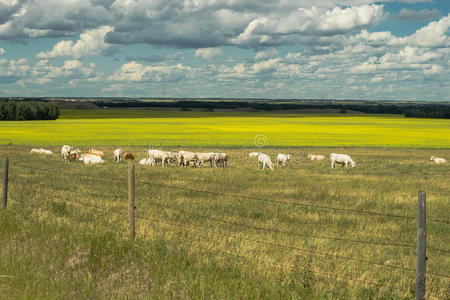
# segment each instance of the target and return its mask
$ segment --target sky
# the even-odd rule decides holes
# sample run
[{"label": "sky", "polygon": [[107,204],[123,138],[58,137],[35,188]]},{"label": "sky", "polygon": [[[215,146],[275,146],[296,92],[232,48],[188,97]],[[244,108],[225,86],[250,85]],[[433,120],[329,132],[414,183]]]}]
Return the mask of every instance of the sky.
[{"label": "sky", "polygon": [[0,96],[87,97],[180,97],[267,98],[392,100],[405,101],[450,101],[450,37],[450,0],[393,0],[389,1],[353,0],[94,0],[0,0]]}]

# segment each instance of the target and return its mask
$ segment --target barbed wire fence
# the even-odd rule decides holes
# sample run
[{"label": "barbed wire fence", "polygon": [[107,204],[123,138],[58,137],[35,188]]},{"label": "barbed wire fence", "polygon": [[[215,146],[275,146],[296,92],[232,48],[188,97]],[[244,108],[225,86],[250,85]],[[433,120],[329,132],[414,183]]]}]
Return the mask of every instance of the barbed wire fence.
[{"label": "barbed wire fence", "polygon": [[[198,234],[252,243],[275,248],[279,250],[304,253],[311,256],[363,264],[374,268],[393,269],[401,271],[404,276],[416,282],[416,299],[425,299],[425,278],[438,278],[444,280],[450,280],[450,275],[425,271],[427,257],[426,252],[444,255],[450,254],[450,249],[446,249],[426,246],[425,226],[426,205],[425,192],[419,192],[418,201],[418,217],[394,214],[376,211],[352,209],[298,202],[294,202],[206,190],[170,184],[135,180],[135,171],[134,164],[129,164],[127,183],[128,190],[121,195],[89,192],[84,192],[82,196],[120,199],[128,198],[128,208],[121,204],[118,208],[112,209],[84,201],[76,200],[72,196],[68,198],[67,193],[71,195],[76,194],[76,190],[56,188],[43,182],[39,182],[39,186],[47,188],[55,192],[51,197],[56,200],[91,209],[101,213],[120,216],[128,215],[128,235],[131,240],[136,238],[136,219],[162,225],[171,230],[178,230],[194,232]],[[369,260],[313,249],[288,245],[257,238],[251,238],[227,231],[201,227],[146,215],[142,213],[136,214],[135,183],[148,187],[174,189],[201,194],[250,200],[265,203],[270,203],[337,212],[372,217],[372,216],[390,218],[406,221],[418,220],[417,234],[418,240],[416,245],[400,241],[358,240],[340,236],[331,236],[310,234],[283,230],[239,222],[222,217],[214,217],[169,206],[163,203],[146,199],[145,203],[149,205],[160,209],[207,220],[211,222],[262,232],[287,235],[295,237],[335,241],[350,244],[357,244],[371,246],[378,246],[416,250],[416,269],[410,267]],[[330,278],[336,281],[349,283],[354,282],[391,290],[399,290],[394,284],[385,281],[379,282],[337,275],[333,273],[302,268],[296,265],[288,265],[273,261],[268,262],[257,257],[250,257],[233,252],[216,250],[214,253],[241,261],[266,264],[276,268],[309,272],[316,276]],[[7,157],[4,161],[2,199],[2,206],[6,211],[8,199],[8,183],[20,185],[19,176],[16,178],[9,176],[9,161]],[[202,252],[211,253],[211,249],[204,249],[198,244],[185,240],[185,245],[195,248]],[[449,225],[450,221],[439,219],[427,218],[426,223]],[[42,169],[21,164],[14,164],[15,166],[36,171],[47,172],[52,169]],[[105,177],[83,174],[76,174],[87,179],[98,179],[105,180]],[[107,178],[111,182],[125,182],[117,178]],[[59,170],[53,169],[61,174],[70,175],[70,173]],[[150,235],[139,232],[138,236],[152,237]],[[78,218],[71,217],[77,222],[84,222]],[[361,269],[355,270],[366,271]]]}]

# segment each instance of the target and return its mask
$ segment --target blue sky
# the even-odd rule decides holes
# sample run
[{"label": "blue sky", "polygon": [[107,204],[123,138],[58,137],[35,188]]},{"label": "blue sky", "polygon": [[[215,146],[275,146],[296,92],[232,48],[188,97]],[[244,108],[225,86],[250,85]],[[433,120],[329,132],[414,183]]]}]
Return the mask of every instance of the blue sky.
[{"label": "blue sky", "polygon": [[389,1],[351,0],[246,0],[0,0],[0,96],[185,97],[304,98],[387,100],[450,100],[449,68],[450,56],[450,0],[411,0]]}]

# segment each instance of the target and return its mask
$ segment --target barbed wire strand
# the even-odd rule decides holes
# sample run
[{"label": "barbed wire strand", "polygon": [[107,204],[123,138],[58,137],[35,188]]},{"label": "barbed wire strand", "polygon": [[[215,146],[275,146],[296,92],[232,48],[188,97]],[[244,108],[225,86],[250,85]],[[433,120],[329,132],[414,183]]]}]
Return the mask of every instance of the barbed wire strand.
[{"label": "barbed wire strand", "polygon": [[[149,185],[172,188],[202,193],[213,194],[220,196],[224,196],[268,202],[274,202],[274,203],[291,205],[316,208],[330,210],[348,212],[346,213],[363,214],[391,217],[407,219],[416,219],[416,217],[403,215],[390,214],[381,212],[377,212],[364,210],[359,210],[328,206],[305,203],[295,202],[282,201],[278,200],[273,200],[256,197],[236,194],[222,193],[210,191],[196,189],[164,184],[158,183],[151,183],[140,181],[136,181],[136,183],[140,183],[145,185]],[[112,179],[110,178],[92,175],[80,174],[61,172],[61,170],[53,169],[52,170],[63,174],[80,176],[84,177],[102,179],[100,180],[118,181],[118,179]],[[15,165],[34,170],[39,170],[47,172],[52,169],[42,169],[19,164]],[[427,221],[437,223],[450,224],[450,221],[443,220],[439,220],[427,218]]]},{"label": "barbed wire strand", "polygon": [[[412,216],[390,214],[379,212],[341,208],[337,207],[326,206],[306,203],[294,202],[283,201],[271,199],[267,199],[251,196],[241,195],[237,194],[221,193],[210,191],[202,190],[171,185],[138,181],[138,183],[146,185],[163,187],[179,189],[188,191],[208,194],[212,194],[222,196],[240,198],[268,202],[298,206],[310,207],[323,209],[339,211],[358,214],[366,214],[371,215],[391,217],[414,220],[417,218]],[[427,218],[427,222],[434,222],[441,223],[450,224],[450,221],[440,220],[436,220]]]},{"label": "barbed wire strand", "polygon": [[[168,225],[182,227],[196,231],[201,232],[209,233],[217,235],[225,235],[230,237],[268,245],[273,246],[315,254],[341,259],[354,261],[368,264],[390,268],[399,269],[415,273],[415,269],[399,266],[387,265],[382,263],[369,261],[361,259],[343,256],[322,252],[316,251],[309,249],[305,249],[287,245],[278,244],[270,242],[259,240],[242,237],[226,232],[211,231],[190,226],[184,224],[174,223],[163,221],[149,217],[143,216],[135,216],[136,218],[146,220],[163,223]],[[428,275],[446,278],[450,278],[450,276],[441,274],[429,273],[427,271],[427,275]]]},{"label": "barbed wire strand", "polygon": [[[366,284],[375,285],[381,287],[395,289],[399,289],[396,287],[394,287],[385,283],[381,283],[372,281],[367,281],[353,278],[339,277],[329,273],[317,271],[313,271],[309,269],[303,268],[296,266],[291,266],[283,264],[276,263],[272,261],[267,262],[257,258],[253,257],[249,257],[225,251],[217,250],[217,248],[213,254],[217,255],[219,253],[228,256],[237,258],[248,261],[253,261],[253,263],[258,262],[265,264],[269,264],[275,267],[283,268],[292,270],[296,270],[310,272],[315,275],[319,274],[320,276],[324,276],[336,279],[340,281],[351,282],[358,282]],[[194,243],[184,243],[187,241],[183,241],[183,246],[185,245],[193,247],[199,249],[203,253],[212,254],[212,251],[210,249],[206,250],[198,245]],[[152,236],[145,234],[140,234],[138,235],[149,237],[151,238]]]},{"label": "barbed wire strand", "polygon": [[[414,249],[417,247],[415,245],[411,245],[388,242],[378,242],[349,239],[338,237],[324,236],[309,234],[286,231],[279,230],[275,229],[265,228],[252,225],[244,224],[228,220],[220,219],[207,216],[193,212],[189,212],[184,210],[171,207],[158,203],[150,201],[146,201],[145,204],[148,204],[165,208],[166,209],[177,211],[181,213],[188,214],[201,218],[223,223],[252,229],[257,230],[276,233],[297,236],[313,238],[320,239],[324,239],[341,241],[372,245],[392,246],[410,248]],[[431,250],[437,252],[450,253],[450,251],[431,247],[427,247],[427,250]]]}]

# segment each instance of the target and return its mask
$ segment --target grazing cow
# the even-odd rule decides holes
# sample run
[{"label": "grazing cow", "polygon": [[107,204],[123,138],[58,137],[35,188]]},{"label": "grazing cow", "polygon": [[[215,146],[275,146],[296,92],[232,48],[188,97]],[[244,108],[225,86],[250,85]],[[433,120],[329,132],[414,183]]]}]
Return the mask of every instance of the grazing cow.
[{"label": "grazing cow", "polygon": [[167,151],[160,150],[154,149],[150,149],[152,150],[148,150],[147,153],[149,158],[153,158],[155,161],[155,163],[161,161],[162,168],[163,167],[164,167],[171,162],[175,161],[177,159],[177,155],[174,153]]},{"label": "grazing cow", "polygon": [[307,158],[309,158],[311,160],[321,160],[325,159],[325,156],[323,155],[308,154]]},{"label": "grazing cow", "polygon": [[69,158],[70,155],[73,148],[71,146],[67,145],[63,145],[61,149],[61,155],[64,161],[70,161]]},{"label": "grazing cow", "polygon": [[285,155],[286,154],[278,154],[277,157],[277,165],[287,166],[289,161],[291,157],[289,154]]},{"label": "grazing cow", "polygon": [[130,153],[128,152],[124,152],[124,158],[127,159],[134,160],[134,156]]},{"label": "grazing cow", "polygon": [[83,161],[84,165],[89,164],[104,164],[105,162],[100,156],[87,154],[84,154],[80,156],[79,160]]},{"label": "grazing cow", "polygon": [[38,149],[34,148],[29,152],[32,153],[43,154],[48,155],[52,155],[53,153],[52,151],[41,148]]},{"label": "grazing cow", "polygon": [[354,168],[356,164],[355,163],[351,158],[351,157],[345,154],[340,154],[332,153],[330,154],[331,164],[331,168],[333,169],[335,168],[335,164],[337,163],[342,165],[343,168],[344,164],[347,169],[349,164]]},{"label": "grazing cow", "polygon": [[198,158],[197,153],[186,151],[179,151],[177,156],[178,158],[178,162],[179,166],[187,167],[192,162],[195,167],[197,164]]},{"label": "grazing cow", "polygon": [[226,153],[216,153],[215,156],[215,162],[217,166],[222,167],[227,167],[228,165],[228,154]]},{"label": "grazing cow", "polygon": [[113,154],[114,160],[118,162],[118,163],[123,160],[124,160],[124,151],[121,149],[116,149]]},{"label": "grazing cow", "polygon": [[271,170],[274,170],[274,166],[269,156],[265,154],[261,153],[258,156],[258,168],[260,168],[263,170],[264,170],[266,166]]},{"label": "grazing cow", "polygon": [[141,159],[139,162],[140,165],[155,166],[155,160],[152,158],[143,158],[145,159]]},{"label": "grazing cow", "polygon": [[271,161],[270,157],[263,153],[253,152],[249,154],[250,157],[254,157],[257,156],[258,162],[258,169],[260,169],[260,168],[264,170],[267,166],[270,170],[274,170],[274,165]]},{"label": "grazing cow", "polygon": [[434,157],[436,156],[431,156],[430,161],[434,161],[437,165],[438,164],[446,163],[446,159],[442,158]]},{"label": "grazing cow", "polygon": [[206,162],[210,162],[210,166],[212,167],[216,165],[215,161],[216,153],[212,152],[207,152],[209,153],[197,153],[198,162],[198,166],[200,167]]}]

